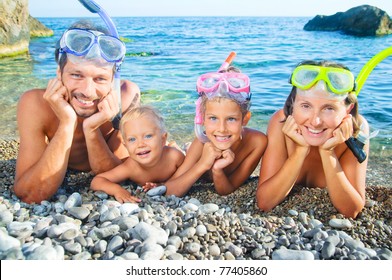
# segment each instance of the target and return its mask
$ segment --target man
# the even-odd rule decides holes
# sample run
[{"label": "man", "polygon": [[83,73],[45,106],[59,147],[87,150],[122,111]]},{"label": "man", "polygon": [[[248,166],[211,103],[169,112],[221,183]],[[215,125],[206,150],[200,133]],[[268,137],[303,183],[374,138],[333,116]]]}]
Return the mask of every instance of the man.
[{"label": "man", "polygon": [[[46,89],[34,89],[26,92],[21,96],[17,109],[17,120],[20,138],[20,146],[16,166],[16,173],[14,187],[15,194],[23,201],[29,203],[39,203],[43,200],[47,200],[55,194],[64,179],[67,169],[86,171],[91,171],[96,174],[109,170],[121,163],[124,158],[128,156],[126,148],[122,145],[120,132],[113,127],[111,120],[119,113],[119,104],[116,91],[113,85],[116,81],[114,74],[125,55],[125,47],[121,41],[94,26],[90,23],[79,22],[65,32],[59,41],[55,52],[58,65],[56,78],[50,80]],[[140,91],[137,85],[129,81],[121,81],[121,112],[140,104]]]}]

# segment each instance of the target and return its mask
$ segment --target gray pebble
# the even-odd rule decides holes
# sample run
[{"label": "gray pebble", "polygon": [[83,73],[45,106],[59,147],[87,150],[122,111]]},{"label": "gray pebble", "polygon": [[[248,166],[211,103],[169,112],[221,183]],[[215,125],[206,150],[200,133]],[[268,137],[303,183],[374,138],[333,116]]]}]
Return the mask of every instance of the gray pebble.
[{"label": "gray pebble", "polygon": [[82,198],[80,194],[76,192],[74,192],[74,193],[70,195],[66,202],[64,204],[64,209],[68,211],[71,207],[78,207],[82,205]]},{"label": "gray pebble", "polygon": [[329,225],[334,228],[341,229],[350,229],[352,226],[351,222],[347,219],[338,219],[334,218],[336,219],[332,219],[329,221]]},{"label": "gray pebble", "polygon": [[162,186],[158,186],[149,190],[146,194],[149,196],[160,196],[165,194],[167,189],[165,185],[160,185]]},{"label": "gray pebble", "polygon": [[198,210],[200,214],[205,214],[203,215],[210,214],[211,214],[219,210],[219,206],[213,203],[208,203],[200,206]]},{"label": "gray pebble", "polygon": [[314,256],[311,252],[307,251],[300,251],[288,249],[277,249],[279,250],[275,250],[272,254],[272,260],[314,260]]},{"label": "gray pebble", "polygon": [[84,207],[71,207],[68,209],[68,213],[74,217],[78,219],[83,220],[88,217],[88,216],[90,213],[90,211]]}]

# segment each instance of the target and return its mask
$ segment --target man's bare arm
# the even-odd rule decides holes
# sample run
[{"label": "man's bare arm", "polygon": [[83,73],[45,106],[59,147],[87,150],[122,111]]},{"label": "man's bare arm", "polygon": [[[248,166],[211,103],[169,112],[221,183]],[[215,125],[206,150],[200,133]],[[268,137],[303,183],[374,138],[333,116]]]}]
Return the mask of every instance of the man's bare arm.
[{"label": "man's bare arm", "polygon": [[70,150],[71,147],[75,124],[71,122],[64,122],[60,123],[58,128],[50,143],[47,143],[46,137],[44,129],[50,121],[56,121],[53,117],[50,108],[44,101],[42,97],[43,90],[32,90],[24,94],[19,101],[17,111],[17,117],[20,140],[20,144],[16,167],[16,172],[14,188],[15,194],[22,200],[29,203],[38,203],[49,198],[56,192],[64,177],[67,167]]},{"label": "man's bare arm", "polygon": [[[109,137],[102,136],[101,130],[95,127],[84,123],[84,129],[90,164],[92,171],[96,174],[104,172],[113,168],[122,162],[121,160],[127,157],[128,153],[126,149],[122,144],[121,136],[118,130],[113,131]],[[140,106],[140,90],[137,85],[129,81],[122,81],[121,87],[122,93],[122,112],[124,112],[131,107]],[[114,108],[117,103],[116,99],[111,100],[109,98],[105,104],[106,108]],[[115,111],[112,113],[116,113],[116,109]]]}]

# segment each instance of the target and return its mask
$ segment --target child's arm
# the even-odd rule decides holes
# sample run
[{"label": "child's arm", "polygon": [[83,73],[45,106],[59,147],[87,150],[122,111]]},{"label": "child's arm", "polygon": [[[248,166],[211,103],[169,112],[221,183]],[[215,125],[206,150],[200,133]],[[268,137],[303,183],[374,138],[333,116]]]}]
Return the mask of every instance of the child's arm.
[{"label": "child's arm", "polygon": [[181,197],[185,195],[196,181],[207,171],[210,170],[217,157],[218,159],[221,155],[221,151],[215,149],[211,143],[202,144],[198,139],[195,139],[189,148],[183,164],[179,167],[177,171],[165,184],[167,188],[166,195],[175,195]]},{"label": "child's arm", "polygon": [[125,190],[121,185],[117,184],[124,181],[129,178],[129,169],[126,164],[127,161],[112,169],[112,170],[99,174],[93,178],[90,188],[96,191],[103,191],[109,195],[114,196],[116,200],[122,203],[127,202],[140,202],[140,199],[131,195],[129,191]]},{"label": "child's arm", "polygon": [[[222,152],[222,158],[217,160],[214,165],[212,169],[212,173],[214,185],[216,192],[221,195],[227,195],[233,192],[239,188],[249,177],[258,165],[267,145],[267,137],[262,133],[258,131],[253,131],[249,130],[247,137],[242,140],[247,142],[243,144],[245,145],[253,147],[249,153],[234,171],[228,176],[224,173],[224,168],[231,163],[234,159],[235,155],[231,150],[227,150]],[[221,164],[220,161],[227,161],[228,164]],[[229,162],[231,157],[233,159]]]}]

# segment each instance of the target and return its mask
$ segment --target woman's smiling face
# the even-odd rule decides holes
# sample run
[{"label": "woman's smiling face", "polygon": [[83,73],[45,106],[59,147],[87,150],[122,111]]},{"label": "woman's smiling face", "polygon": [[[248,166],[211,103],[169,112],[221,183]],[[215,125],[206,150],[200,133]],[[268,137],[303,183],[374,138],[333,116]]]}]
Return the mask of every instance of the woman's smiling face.
[{"label": "woman's smiling face", "polygon": [[340,98],[331,98],[331,94],[324,91],[327,89],[314,86],[314,87],[308,90],[302,90],[297,88],[297,93],[293,107],[293,117],[297,124],[306,142],[312,146],[320,146],[333,136],[333,131],[339,126],[343,119],[349,112],[349,107],[345,105],[344,99]]}]

